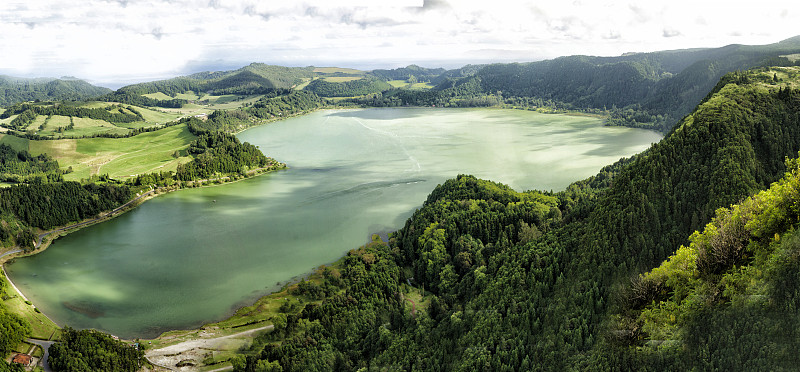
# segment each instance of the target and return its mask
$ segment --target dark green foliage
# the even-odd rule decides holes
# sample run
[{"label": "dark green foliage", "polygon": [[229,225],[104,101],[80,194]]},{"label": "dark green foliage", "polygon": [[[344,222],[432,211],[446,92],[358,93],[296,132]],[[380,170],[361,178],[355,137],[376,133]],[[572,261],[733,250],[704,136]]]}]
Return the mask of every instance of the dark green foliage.
[{"label": "dark green foliage", "polygon": [[75,101],[83,100],[109,93],[111,89],[94,86],[82,80],[65,78],[57,79],[40,78],[36,79],[15,78],[6,76],[0,76],[0,106],[7,106],[22,102],[39,100],[44,101],[54,100]]},{"label": "dark green foliage", "polygon": [[[442,96],[469,97],[501,93],[505,101],[515,106],[530,107],[548,106],[576,110],[610,110],[611,116],[607,124],[656,129],[666,133],[677,120],[690,112],[722,76],[728,72],[760,66],[771,61],[784,65],[791,65],[782,55],[800,52],[800,44],[795,38],[771,45],[757,46],[734,45],[713,49],[701,49],[634,54],[618,57],[601,57],[573,56],[538,62],[488,65],[480,69],[473,75],[457,79],[444,80],[435,88]],[[426,104],[435,104],[431,98],[426,98]],[[526,98],[532,98],[539,101],[524,102]],[[437,103],[446,104],[445,100]]]},{"label": "dark green foliage", "polygon": [[[371,284],[348,290],[354,300],[325,300],[331,310],[310,318],[319,309],[307,306],[300,317],[313,322],[296,321],[301,332],[277,346],[267,346],[257,358],[249,357],[246,364],[253,369],[258,359],[280,363],[285,370],[383,368],[406,370],[603,370],[715,368],[744,367],[760,371],[792,365],[795,359],[777,360],[796,344],[768,338],[775,327],[788,327],[775,334],[786,340],[795,340],[796,318],[781,320],[754,308],[718,312],[703,324],[704,314],[699,314],[688,354],[671,349],[639,354],[624,345],[642,336],[641,328],[607,328],[609,310],[618,308],[614,288],[630,285],[630,277],[659,263],[686,241],[690,233],[706,224],[718,208],[734,203],[778,180],[785,170],[783,159],[800,151],[800,103],[782,90],[768,90],[748,83],[761,74],[756,70],[750,79],[734,79],[702,104],[660,143],[639,155],[604,169],[602,173],[556,194],[519,193],[497,184],[464,175],[439,185],[393,240],[392,253],[398,265],[413,269],[413,282],[434,294],[426,311],[409,320],[408,314],[388,305],[378,312],[371,299],[404,281]],[[733,251],[717,250],[719,262],[708,271],[710,275],[747,261],[735,245],[743,239],[733,225],[711,247],[734,246]],[[670,294],[660,282],[637,282],[628,296],[627,305],[637,309]],[[776,286],[775,292],[792,301],[800,291]],[[791,265],[781,271],[792,277],[797,274]],[[382,314],[384,323],[349,319],[375,319]],[[761,349],[761,341],[775,349]],[[699,365],[709,356],[719,358]],[[541,235],[530,234],[533,225]]]},{"label": "dark green foliage", "polygon": [[251,106],[246,109],[247,113],[260,119],[268,119],[280,116],[287,116],[316,109],[322,106],[322,101],[315,93],[304,91],[289,91],[287,92],[277,92],[269,94],[255,102]]},{"label": "dark green foliage", "polygon": [[13,363],[8,365],[5,361],[1,361],[3,362],[0,362],[0,372],[24,372],[25,370],[21,365]]},{"label": "dark green foliage", "polygon": [[[30,335],[31,331],[30,325],[23,319],[17,315],[7,312],[4,305],[0,301],[0,355],[6,356]],[[0,372],[22,372],[23,370],[20,365],[14,364],[8,364],[4,361],[0,361]],[[0,293],[4,293],[4,285],[5,281],[0,280]],[[0,272],[0,279],[2,279],[3,274]]]},{"label": "dark green foliage", "polygon": [[370,74],[385,80],[406,80],[404,81],[412,80],[418,82],[425,82],[437,78],[447,71],[442,68],[438,68],[432,69],[421,67],[417,65],[410,65],[406,67],[389,70],[381,69],[370,71]]},{"label": "dark green foliage", "polygon": [[[0,306],[0,355],[7,355],[31,333],[31,326],[23,319],[15,314],[8,313],[4,307]],[[5,363],[0,361],[0,365]]]},{"label": "dark green foliage", "polygon": [[[337,281],[345,290],[325,299],[321,305],[308,304],[298,312],[287,314],[285,321],[276,321],[276,331],[286,336],[279,345],[268,344],[240,364],[234,364],[234,371],[258,371],[258,365],[277,364],[285,371],[336,370],[355,370],[361,367],[369,367],[372,359],[378,352],[386,347],[392,332],[404,328],[412,319],[402,313],[403,304],[399,295],[401,274],[391,252],[384,243],[371,243],[360,249],[351,251],[345,258],[340,277]],[[274,332],[261,337],[268,339],[274,337]],[[332,285],[326,281],[325,287]],[[257,340],[255,344],[264,344]]]},{"label": "dark green foliage", "polygon": [[58,162],[45,154],[33,156],[26,151],[17,152],[9,146],[4,144],[0,144],[0,181],[18,183],[32,183],[55,182],[63,180],[62,172],[59,168]]},{"label": "dark green foliage", "polygon": [[189,102],[184,99],[160,100],[146,97],[146,96],[129,92],[121,91],[117,91],[97,98],[98,101],[115,102],[139,106],[150,107],[179,108]]},{"label": "dark green foliage", "polygon": [[134,109],[128,108],[124,108],[120,105],[113,105],[103,108],[89,108],[83,107],[73,104],[57,103],[37,104],[30,104],[24,103],[8,107],[4,113],[0,114],[0,118],[7,118],[15,114],[20,114],[10,122],[9,128],[16,130],[24,130],[35,120],[38,115],[57,115],[73,117],[88,118],[107,121],[114,123],[130,123],[144,120],[141,114]]},{"label": "dark green foliage", "polygon": [[208,131],[237,132],[246,128],[263,123],[264,120],[286,117],[312,111],[322,106],[322,101],[316,94],[304,91],[294,91],[281,89],[272,90],[249,107],[233,110],[216,110],[204,120],[193,118],[182,119],[177,123],[188,123],[191,130],[204,132]]},{"label": "dark green foliage", "polygon": [[259,149],[247,142],[242,143],[233,135],[221,132],[213,132],[199,131],[190,125],[191,131],[199,137],[191,143],[188,152],[196,156],[191,162],[179,165],[176,174],[178,180],[186,181],[211,178],[215,175],[244,174],[248,171],[260,168],[276,168],[280,165],[274,160],[263,155]]},{"label": "dark green foliage", "polygon": [[52,345],[49,350],[50,354],[49,365],[55,371],[109,371],[136,371],[140,369],[144,360],[144,352],[113,338],[106,334],[92,330],[75,330],[66,326],[62,331],[61,341]]},{"label": "dark green foliage", "polygon": [[111,210],[131,199],[131,190],[126,186],[89,184],[83,185],[76,182],[60,182],[56,183],[25,185],[17,185],[5,188],[0,188],[0,209],[13,215],[28,226],[48,229],[89,218],[94,217],[101,212]]},{"label": "dark green foliage", "polygon": [[240,69],[231,71],[205,72],[171,79],[130,85],[119,89],[116,94],[140,95],[160,92],[172,96],[190,91],[200,94],[204,93],[221,95],[226,94],[266,94],[277,88],[290,88],[301,83],[304,78],[311,78],[313,68],[294,68],[253,63]]},{"label": "dark green foliage", "polygon": [[364,95],[372,93],[377,93],[392,89],[392,86],[383,81],[373,77],[366,77],[361,79],[342,82],[330,82],[323,79],[315,79],[303,89],[314,93],[322,97],[348,97]]}]

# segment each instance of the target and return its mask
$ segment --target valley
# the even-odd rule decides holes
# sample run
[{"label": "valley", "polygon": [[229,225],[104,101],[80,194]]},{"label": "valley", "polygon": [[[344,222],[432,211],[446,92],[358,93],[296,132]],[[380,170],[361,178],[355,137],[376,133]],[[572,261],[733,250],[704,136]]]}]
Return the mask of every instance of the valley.
[{"label": "valley", "polygon": [[505,110],[372,109],[368,110],[322,111],[244,131],[237,137],[280,159],[293,159],[288,170],[220,187],[183,190],[158,197],[115,219],[56,240],[47,251],[7,266],[8,274],[36,306],[62,324],[103,330],[126,338],[151,338],[166,330],[194,327],[226,317],[241,304],[249,303],[318,266],[335,261],[347,251],[364,243],[371,233],[396,231],[435,185],[464,172],[503,181],[517,189],[561,189],[573,181],[587,177],[615,159],[636,154],[661,139],[657,133],[642,130],[603,127],[598,119]]},{"label": "valley", "polygon": [[[407,68],[367,71],[337,68],[292,68],[255,64],[234,71],[211,72],[128,86],[84,102],[20,102],[2,111],[5,194],[0,232],[5,251],[27,246],[30,237],[64,223],[88,218],[150,188],[182,189],[159,197],[109,221],[60,237],[46,251],[8,263],[8,275],[29,299],[23,304],[6,289],[3,306],[22,316],[1,314],[0,322],[33,323],[43,312],[60,324],[112,333],[127,339],[144,339],[165,353],[173,343],[220,336],[219,353],[190,351],[192,360],[172,360],[186,368],[252,370],[268,365],[286,370],[380,368],[425,370],[441,364],[450,369],[607,369],[691,367],[713,353],[709,366],[731,368],[749,363],[745,354],[731,356],[723,326],[742,314],[763,328],[792,323],[794,315],[794,188],[798,149],[798,69],[789,58],[798,38],[768,46],[684,51],[679,63],[667,52],[607,59],[577,56],[542,62],[465,67],[457,70]],[[786,330],[778,341],[756,328],[751,342],[769,342],[772,350],[793,350],[795,333]],[[754,366],[793,365],[764,352],[756,356]],[[60,339],[50,325],[33,328],[37,338]],[[632,77],[625,90],[599,75]],[[785,176],[785,180],[753,202],[743,201]],[[705,329],[696,321],[715,311],[715,326]],[[250,179],[253,169],[282,169],[284,160],[289,168]],[[224,180],[244,180],[219,187],[196,187]],[[27,199],[54,203],[49,213]],[[736,71],[766,61],[779,65]],[[22,326],[12,326],[22,334],[32,334]]]}]

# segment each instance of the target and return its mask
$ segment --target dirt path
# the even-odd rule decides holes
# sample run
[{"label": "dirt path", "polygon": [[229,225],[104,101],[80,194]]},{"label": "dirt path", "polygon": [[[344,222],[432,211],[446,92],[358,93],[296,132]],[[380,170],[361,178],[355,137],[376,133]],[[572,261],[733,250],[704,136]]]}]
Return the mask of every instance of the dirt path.
[{"label": "dirt path", "polygon": [[[187,371],[196,369],[196,366],[202,365],[202,361],[209,352],[216,351],[228,350],[239,347],[235,341],[238,339],[252,339],[257,332],[269,330],[273,328],[273,324],[225,336],[214,337],[212,333],[201,333],[199,338],[186,341],[161,348],[146,351],[145,357],[152,363],[176,371]],[[185,367],[176,367],[178,363],[190,361],[194,366],[188,365]],[[246,342],[247,340],[238,340]]]},{"label": "dirt path", "polygon": [[412,311],[411,309],[412,317],[416,318],[416,305],[415,301],[409,298],[406,298],[404,299],[412,304]]}]

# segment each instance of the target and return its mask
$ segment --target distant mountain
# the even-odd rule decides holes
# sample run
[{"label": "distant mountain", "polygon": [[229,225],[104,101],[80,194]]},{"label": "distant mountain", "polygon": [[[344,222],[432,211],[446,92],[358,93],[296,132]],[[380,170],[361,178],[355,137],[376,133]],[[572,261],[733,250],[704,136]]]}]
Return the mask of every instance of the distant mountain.
[{"label": "distant mountain", "polygon": [[575,109],[592,108],[596,109],[629,108],[641,115],[619,118],[622,125],[635,126],[639,124],[666,131],[675,122],[694,108],[723,75],[729,72],[763,66],[787,66],[796,63],[785,56],[800,53],[800,35],[774,44],[758,46],[730,45],[719,48],[678,50],[631,54],[618,57],[571,56],[536,62],[526,63],[496,64],[485,66],[472,75],[457,79],[445,79],[435,89],[441,91],[461,86],[470,86],[472,91],[460,94],[494,94],[499,91],[505,97],[530,97],[563,103]]},{"label": "distant mountain", "polygon": [[[319,303],[307,303],[281,323],[282,333],[275,333],[274,343],[251,349],[242,371],[269,364],[287,370],[382,368],[395,370],[492,371],[527,371],[796,370],[800,360],[800,239],[798,235],[800,168],[795,158],[800,147],[800,77],[799,67],[773,67],[726,74],[703,100],[664,139],[640,154],[602,169],[599,174],[556,193],[516,192],[507,186],[462,175],[439,184],[387,244],[376,242],[349,252],[335,275],[325,274],[318,288],[328,288]],[[626,62],[604,70],[620,78],[632,75],[632,65]],[[773,189],[752,199],[745,198],[772,185]],[[642,70],[640,75],[656,76],[659,70]]]},{"label": "distant mountain", "polygon": [[412,78],[419,82],[430,81],[440,76],[446,72],[446,70],[442,68],[437,68],[431,69],[412,64],[406,67],[389,70],[379,69],[370,71],[369,73],[379,78],[386,80],[408,80]]},{"label": "distant mountain", "polygon": [[172,96],[189,91],[200,92],[211,92],[215,94],[254,94],[263,93],[269,90],[294,87],[313,77],[313,67],[286,67],[270,65],[259,63],[253,63],[240,69],[229,71],[205,72],[164,80],[135,84],[120,88],[117,92],[142,95],[159,92]]},{"label": "distant mountain", "polygon": [[21,102],[40,100],[82,100],[111,92],[109,88],[98,87],[90,84],[82,80],[70,77],[64,77],[60,79],[50,78],[21,78],[5,76],[0,75],[0,106],[6,106]]}]

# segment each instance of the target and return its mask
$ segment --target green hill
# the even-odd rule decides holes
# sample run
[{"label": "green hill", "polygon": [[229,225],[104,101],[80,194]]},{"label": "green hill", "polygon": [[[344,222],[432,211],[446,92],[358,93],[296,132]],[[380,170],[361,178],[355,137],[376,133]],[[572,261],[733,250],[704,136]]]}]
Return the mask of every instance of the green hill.
[{"label": "green hill", "polygon": [[306,79],[312,78],[313,67],[295,68],[269,65],[258,63],[253,63],[249,65],[233,71],[203,72],[181,77],[165,80],[130,85],[118,89],[117,94],[125,94],[140,95],[156,93],[160,92],[172,97],[185,92],[209,93],[217,95],[230,94],[262,94],[277,88],[288,89],[300,84]]},{"label": "green hill", "polygon": [[353,80],[349,80],[338,82],[332,82],[325,79],[316,79],[310,82],[303,90],[312,92],[322,97],[346,97],[359,96],[374,93],[379,93],[393,88],[391,85],[384,81],[373,77],[366,77]]},{"label": "green hill", "polygon": [[[789,243],[780,248],[798,221],[795,202],[771,201],[790,213],[783,213],[764,201],[765,217],[751,217],[755,225],[748,236],[735,229],[733,238],[717,239],[741,252],[707,269],[714,287],[698,283],[702,294],[685,296],[693,287],[678,283],[684,276],[663,280],[663,290],[654,292],[655,304],[646,297],[630,310],[656,314],[643,320],[635,313],[620,321],[619,313],[632,276],[654,267],[687,243],[692,232],[707,224],[718,208],[736,203],[780,179],[786,170],[784,157],[796,157],[800,146],[800,69],[788,67],[727,74],[708,97],[661,142],[641,154],[608,167],[599,174],[555,194],[520,193],[498,184],[464,175],[440,185],[386,247],[372,247],[372,252],[350,252],[340,276],[320,286],[343,284],[344,291],[288,317],[275,342],[254,349],[246,365],[277,363],[285,370],[333,369],[518,370],[607,370],[720,368],[768,370],[793,365],[795,359],[780,359],[796,347],[795,284],[800,266],[759,252],[747,239],[760,241],[785,257],[795,257]],[[665,350],[655,342],[650,352],[639,349],[638,339],[625,336],[630,329],[659,337],[686,311],[663,302],[671,298],[693,298],[698,319],[712,319],[711,325],[686,322],[677,345]],[[404,282],[425,288],[424,305],[412,315],[406,306]],[[780,298],[752,283],[757,278],[782,278],[773,290]],[[762,274],[741,266],[757,261],[779,263]],[[756,302],[754,306],[727,311],[727,298]],[[731,250],[709,243],[712,257]],[[785,339],[760,344],[770,333]],[[748,323],[762,328],[750,339]],[[788,323],[795,328],[778,330]],[[750,361],[747,356],[764,355]]]},{"label": "green hill", "polygon": [[468,85],[470,90],[457,91],[458,95],[494,94],[499,91],[506,97],[528,97],[540,100],[551,100],[573,109],[629,109],[629,112],[619,111],[612,122],[620,125],[648,127],[666,131],[679,119],[690,112],[723,75],[731,71],[742,70],[765,65],[791,65],[795,63],[782,56],[800,52],[800,36],[773,44],[760,46],[730,45],[722,48],[681,50],[634,54],[617,57],[572,56],[530,63],[496,64],[484,67],[471,76],[455,80],[449,79],[437,86],[438,90],[445,92]]},{"label": "green hill", "polygon": [[18,78],[6,76],[0,76],[0,106],[6,106],[22,102],[41,100],[55,100],[74,101],[83,100],[102,95],[111,91],[110,89],[101,87],[94,86],[82,80],[69,78],[56,79],[48,78],[38,78],[34,79]]}]

